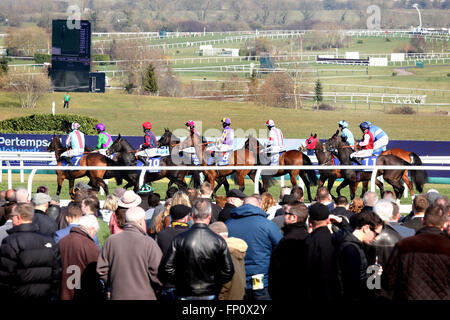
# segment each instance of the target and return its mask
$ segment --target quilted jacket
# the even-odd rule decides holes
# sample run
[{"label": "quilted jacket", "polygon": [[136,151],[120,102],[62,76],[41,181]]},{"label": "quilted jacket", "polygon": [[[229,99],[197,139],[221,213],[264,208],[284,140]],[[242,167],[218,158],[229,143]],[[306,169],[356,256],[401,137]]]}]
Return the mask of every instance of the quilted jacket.
[{"label": "quilted jacket", "polygon": [[450,238],[439,229],[430,227],[424,227],[417,232],[415,236],[406,238],[398,242],[394,248],[382,277],[382,284],[384,290],[393,291],[393,299],[398,300],[450,300]]}]

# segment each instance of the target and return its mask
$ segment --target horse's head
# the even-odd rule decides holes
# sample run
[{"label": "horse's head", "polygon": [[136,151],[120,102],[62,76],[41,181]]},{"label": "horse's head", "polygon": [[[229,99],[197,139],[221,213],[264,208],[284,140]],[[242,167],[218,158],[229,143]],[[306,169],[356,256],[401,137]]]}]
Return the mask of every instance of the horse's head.
[{"label": "horse's head", "polygon": [[244,144],[244,148],[250,151],[256,153],[254,154],[259,154],[260,150],[260,146],[261,146],[259,142],[253,135],[249,135],[247,139]]},{"label": "horse's head", "polygon": [[167,128],[165,128],[165,132],[164,133],[160,138],[157,143],[158,145],[158,147],[167,146],[168,146],[172,143],[179,143],[180,141],[180,139],[176,136]]},{"label": "horse's head", "polygon": [[341,136],[339,135],[339,131],[336,131],[336,132],[331,138],[326,141],[325,145],[325,149],[329,151],[333,151],[338,149],[342,146],[343,142]]},{"label": "horse's head", "polygon": [[122,149],[122,142],[123,140],[120,133],[118,136],[118,137],[113,143],[106,151],[107,156],[108,155],[112,155],[112,154],[120,152]]},{"label": "horse's head", "polygon": [[306,143],[306,148],[309,150],[314,150],[316,148],[317,140],[318,142],[317,134],[314,134],[314,136],[311,132],[311,136],[305,141]]},{"label": "horse's head", "polygon": [[53,152],[62,147],[62,145],[60,141],[60,136],[55,134],[54,134],[49,145],[48,144],[47,151],[49,152]]}]

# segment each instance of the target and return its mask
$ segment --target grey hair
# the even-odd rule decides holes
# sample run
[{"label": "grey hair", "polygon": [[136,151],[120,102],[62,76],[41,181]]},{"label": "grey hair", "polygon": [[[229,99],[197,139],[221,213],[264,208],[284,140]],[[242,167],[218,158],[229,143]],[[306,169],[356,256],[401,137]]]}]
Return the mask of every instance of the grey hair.
[{"label": "grey hair", "polygon": [[261,198],[254,195],[245,198],[244,202],[245,204],[249,204],[261,208]]},{"label": "grey hair", "polygon": [[139,207],[134,207],[128,209],[125,214],[126,214],[126,222],[135,223],[136,223],[142,220],[143,219],[145,219],[145,211],[143,208]]},{"label": "grey hair", "polygon": [[81,217],[78,223],[79,225],[85,229],[94,229],[96,233],[99,231],[99,223],[97,219],[94,215],[85,215]]},{"label": "grey hair", "polygon": [[203,220],[208,218],[211,214],[212,209],[211,208],[211,203],[209,199],[198,199],[194,204],[192,211],[193,219],[196,220]]},{"label": "grey hair", "polygon": [[375,205],[373,210],[384,222],[388,222],[392,217],[393,216],[394,208],[391,201],[387,199],[380,199]]},{"label": "grey hair", "polygon": [[23,203],[28,202],[28,191],[26,188],[22,187],[17,187],[16,190],[15,194],[16,196],[16,202],[19,203]]},{"label": "grey hair", "polygon": [[375,192],[369,191],[365,193],[363,197],[363,202],[365,206],[371,206],[374,207],[378,200],[378,196]]}]

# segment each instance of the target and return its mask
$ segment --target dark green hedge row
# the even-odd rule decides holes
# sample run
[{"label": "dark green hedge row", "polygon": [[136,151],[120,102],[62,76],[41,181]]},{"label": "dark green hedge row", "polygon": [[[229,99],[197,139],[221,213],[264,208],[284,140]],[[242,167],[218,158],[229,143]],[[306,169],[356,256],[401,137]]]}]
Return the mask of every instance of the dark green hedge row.
[{"label": "dark green hedge row", "polygon": [[39,53],[35,53],[34,56],[34,60],[36,64],[43,64],[45,62],[51,63],[51,55],[49,54]]},{"label": "dark green hedge row", "polygon": [[94,61],[95,61],[99,62],[99,66],[100,65],[106,65],[108,64],[100,62],[98,61],[110,61],[110,57],[109,54],[93,54],[92,59]]},{"label": "dark green hedge row", "polygon": [[0,122],[0,133],[33,133],[40,134],[44,133],[51,134],[55,133],[58,134],[64,134],[71,131],[71,124],[74,122],[78,122],[81,126],[80,130],[84,133],[90,135],[96,135],[95,125],[100,122],[97,119],[85,116],[72,114],[56,115],[54,116],[50,114],[38,114],[34,115],[4,120]]}]

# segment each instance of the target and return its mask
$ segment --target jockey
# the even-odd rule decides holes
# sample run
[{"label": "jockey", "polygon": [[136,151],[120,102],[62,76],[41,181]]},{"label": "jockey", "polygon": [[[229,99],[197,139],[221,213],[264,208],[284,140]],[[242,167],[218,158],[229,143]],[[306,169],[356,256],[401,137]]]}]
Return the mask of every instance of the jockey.
[{"label": "jockey", "polygon": [[156,155],[157,151],[157,143],[156,138],[152,131],[151,132],[152,126],[153,125],[149,122],[147,121],[142,124],[144,133],[145,133],[144,139],[144,143],[140,145],[140,149],[141,151],[142,149],[143,153],[142,155],[148,157],[152,157]]},{"label": "jockey", "polygon": [[341,136],[343,140],[344,141],[348,142],[351,146],[355,145],[355,141],[352,133],[348,128],[348,122],[344,120],[342,120],[338,122],[339,128],[340,129],[342,133]]},{"label": "jockey", "polygon": [[188,127],[190,132],[199,136],[200,136],[200,134],[196,128],[195,130],[195,122],[192,120],[190,120],[185,123],[186,128],[187,127]]},{"label": "jockey", "polygon": [[66,158],[63,160],[66,160],[69,164],[70,162],[70,158],[73,157],[81,155],[84,153],[85,143],[85,139],[84,135],[80,130],[79,132],[80,124],[76,122],[74,122],[71,126],[72,131],[68,136],[66,140],[66,146],[68,150],[64,152],[61,154],[61,158]]},{"label": "jockey", "polygon": [[359,142],[358,141],[358,145],[362,147],[362,150],[354,152],[350,156],[351,159],[360,165],[362,165],[361,160],[363,158],[371,156],[373,153],[374,139],[373,135],[370,131],[369,129],[369,125],[365,122],[364,122],[360,124],[360,128],[363,133],[363,140]]},{"label": "jockey", "polygon": [[377,126],[373,125],[368,121],[365,122],[369,125],[369,129],[372,134],[373,134],[374,138],[374,154],[379,154],[384,151],[386,151],[386,147],[389,142],[389,140],[388,136],[382,129]]},{"label": "jockey", "polygon": [[111,135],[105,131],[105,128],[104,124],[100,123],[95,126],[98,133],[98,139],[97,144],[95,148],[95,150],[101,150],[103,151],[109,148],[113,143]]},{"label": "jockey", "polygon": [[227,117],[226,117],[221,120],[222,125],[224,129],[223,129],[221,137],[216,140],[215,145],[208,149],[211,151],[225,152],[233,150],[234,135],[234,131],[230,127],[231,122],[229,118]]},{"label": "jockey", "polygon": [[266,148],[267,153],[269,154],[276,153],[280,152],[283,146],[283,136],[282,131],[278,128],[275,127],[275,124],[273,120],[269,120],[265,123],[269,131],[269,139]]}]

